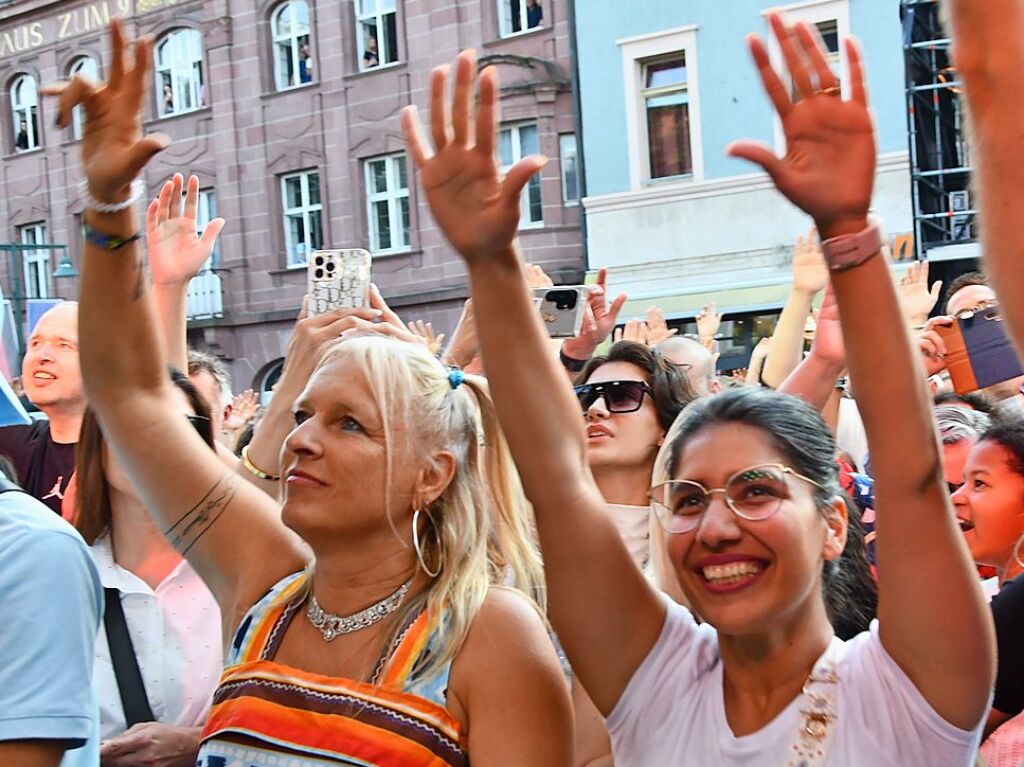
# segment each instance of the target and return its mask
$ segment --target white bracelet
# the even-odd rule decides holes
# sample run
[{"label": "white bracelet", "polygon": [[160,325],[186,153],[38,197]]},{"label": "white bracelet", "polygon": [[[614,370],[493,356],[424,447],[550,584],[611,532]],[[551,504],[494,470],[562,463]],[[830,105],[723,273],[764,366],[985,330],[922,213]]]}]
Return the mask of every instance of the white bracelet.
[{"label": "white bracelet", "polygon": [[114,213],[129,209],[145,195],[145,184],[141,178],[135,178],[130,185],[131,193],[127,200],[117,203],[103,203],[94,198],[91,193],[86,178],[80,181],[78,187],[79,195],[84,201],[85,207],[94,211],[104,213]]}]

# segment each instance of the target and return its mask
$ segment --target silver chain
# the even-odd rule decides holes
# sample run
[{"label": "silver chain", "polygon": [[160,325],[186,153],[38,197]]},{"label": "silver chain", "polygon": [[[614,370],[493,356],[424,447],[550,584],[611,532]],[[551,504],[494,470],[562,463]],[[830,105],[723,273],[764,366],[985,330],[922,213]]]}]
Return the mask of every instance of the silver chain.
[{"label": "silver chain", "polygon": [[401,604],[412,582],[411,578],[396,591],[383,599],[359,612],[348,616],[341,616],[327,612],[321,607],[314,594],[310,594],[306,615],[311,624],[319,630],[328,643],[340,635],[354,632],[372,626],[395,612]]}]

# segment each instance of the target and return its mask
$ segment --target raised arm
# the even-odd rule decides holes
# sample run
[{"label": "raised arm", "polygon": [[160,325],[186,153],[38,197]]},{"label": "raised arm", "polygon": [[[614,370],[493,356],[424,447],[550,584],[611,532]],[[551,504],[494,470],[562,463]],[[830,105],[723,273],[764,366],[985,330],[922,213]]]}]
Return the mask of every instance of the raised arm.
[{"label": "raised arm", "polygon": [[[975,727],[985,712],[993,679],[994,646],[992,625],[970,557],[954,519],[942,475],[941,457],[927,393],[886,259],[879,251],[857,265],[831,273],[840,313],[847,356],[869,442],[876,485],[880,632],[884,647],[937,712],[950,723],[965,730]],[[874,179],[876,149],[858,46],[851,40],[846,42],[851,84],[850,101],[838,95],[838,83],[808,24],[787,27],[776,14],[769,18],[800,96],[792,103],[759,38],[751,37],[751,49],[767,90],[781,118],[789,150],[786,158],[777,158],[768,147],[747,142],[732,145],[730,153],[760,163],[784,195],[813,217],[823,240],[866,231]]]},{"label": "raised arm", "polygon": [[[111,23],[112,55],[108,83],[95,87],[80,79],[47,91],[60,94],[59,125],[67,126],[73,106],[82,105],[87,113],[82,146],[84,172],[90,195],[85,217],[88,233],[81,281],[80,352],[85,389],[107,439],[142,494],[147,510],[208,584],[221,605],[226,626],[231,624],[263,591],[281,577],[306,563],[297,538],[281,524],[277,503],[235,477],[197,435],[183,415],[168,378],[138,240],[138,220],[132,206],[123,204],[132,196],[132,183],[153,154],[161,150],[167,140],[156,136],[141,137],[141,112],[152,53],[151,41],[144,38],[135,44],[133,63],[129,64],[121,22]],[[100,208],[124,208],[115,212],[101,212]]]},{"label": "raised arm", "polygon": [[431,86],[431,126],[436,153],[429,151],[413,109],[405,111],[403,120],[411,152],[434,217],[453,246],[466,259],[485,364],[499,416],[535,514],[545,560],[549,613],[575,670],[602,713],[609,714],[631,676],[656,641],[664,619],[665,607],[635,566],[609,517],[587,466],[580,409],[554,356],[547,353],[548,340],[527,287],[524,266],[514,246],[519,217],[520,190],[545,161],[535,155],[518,162],[501,181],[494,157],[497,76],[490,67],[480,74],[478,107],[472,108],[474,56],[464,52],[458,59],[450,121],[444,104],[445,70],[434,70]]},{"label": "raised arm", "polygon": [[964,82],[971,126],[970,139],[975,168],[975,186],[980,202],[982,247],[986,266],[1000,299],[1000,304],[1019,352],[1024,353],[1024,262],[1019,228],[1024,216],[1024,203],[1020,198],[1021,180],[1024,176],[1024,153],[1022,149],[1022,126],[1024,122],[1024,100],[1006,95],[1016,91],[1024,61],[1024,3],[1019,0],[987,0],[983,2],[951,0],[954,62]]},{"label": "raised arm", "polygon": [[810,352],[777,390],[800,397],[820,411],[824,411],[834,394],[836,381],[845,368],[846,360],[838,309],[834,292],[828,289],[818,319],[814,340]]}]

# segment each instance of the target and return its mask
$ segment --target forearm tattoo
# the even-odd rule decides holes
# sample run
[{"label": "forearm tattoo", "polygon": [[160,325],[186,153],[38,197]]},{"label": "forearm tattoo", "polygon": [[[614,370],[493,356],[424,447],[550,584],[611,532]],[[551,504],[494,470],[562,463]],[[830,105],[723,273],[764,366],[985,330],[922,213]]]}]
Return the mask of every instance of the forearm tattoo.
[{"label": "forearm tattoo", "polygon": [[233,499],[237,491],[239,480],[235,475],[226,475],[217,481],[200,501],[165,532],[165,536],[174,547],[184,556],[216,522],[224,512]]}]

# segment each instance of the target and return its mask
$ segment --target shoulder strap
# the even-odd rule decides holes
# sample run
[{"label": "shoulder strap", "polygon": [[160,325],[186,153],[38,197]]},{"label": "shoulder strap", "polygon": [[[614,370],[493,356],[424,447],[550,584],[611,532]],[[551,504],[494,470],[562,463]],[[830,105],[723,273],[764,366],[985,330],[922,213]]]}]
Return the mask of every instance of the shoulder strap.
[{"label": "shoulder strap", "polygon": [[22,488],[16,483],[9,479],[6,474],[0,469],[0,494],[11,492],[24,492]]},{"label": "shoulder strap", "polygon": [[147,696],[121,603],[119,590],[115,588],[104,588],[105,600],[104,623],[115,676],[128,728],[138,723],[155,721]]}]

